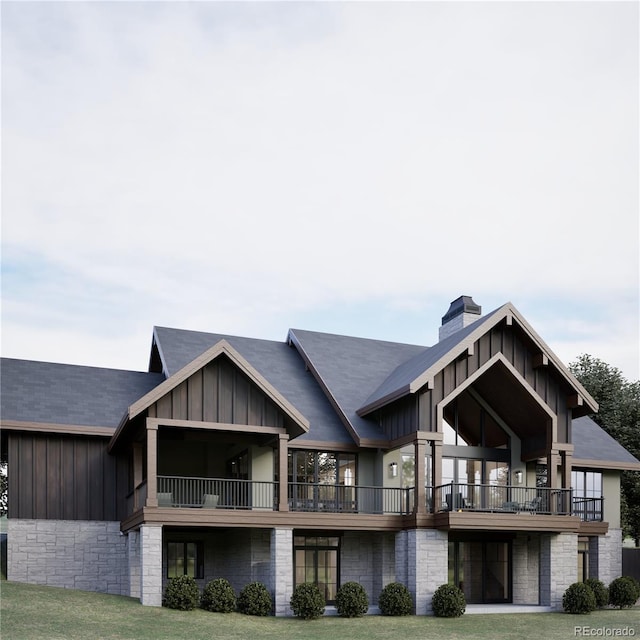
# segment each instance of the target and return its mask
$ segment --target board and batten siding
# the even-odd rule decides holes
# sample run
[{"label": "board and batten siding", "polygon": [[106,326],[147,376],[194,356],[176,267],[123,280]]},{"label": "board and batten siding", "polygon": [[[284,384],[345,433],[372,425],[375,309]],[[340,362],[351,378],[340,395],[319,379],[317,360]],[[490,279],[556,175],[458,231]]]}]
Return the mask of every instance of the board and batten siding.
[{"label": "board and batten siding", "polygon": [[213,422],[244,425],[284,427],[287,419],[283,412],[256,384],[225,357],[219,357],[192,375],[149,407],[149,417],[153,418]]},{"label": "board and batten siding", "polygon": [[557,417],[557,441],[570,442],[571,411],[567,405],[567,396],[572,392],[551,365],[534,367],[536,356],[541,352],[522,331],[518,326],[501,323],[486,333],[474,342],[472,355],[462,355],[446,365],[433,378],[433,389],[425,389],[412,396],[400,399],[379,412],[380,425],[391,439],[409,435],[417,429],[428,431],[437,431],[437,405],[489,361],[496,354],[501,353]]},{"label": "board and batten siding", "polygon": [[9,433],[8,440],[9,480],[8,485],[8,516],[12,518],[33,519],[87,520],[115,521],[124,518],[126,507],[124,500],[128,485],[128,465],[126,460],[107,454],[108,439],[99,437],[58,435],[34,433]]}]

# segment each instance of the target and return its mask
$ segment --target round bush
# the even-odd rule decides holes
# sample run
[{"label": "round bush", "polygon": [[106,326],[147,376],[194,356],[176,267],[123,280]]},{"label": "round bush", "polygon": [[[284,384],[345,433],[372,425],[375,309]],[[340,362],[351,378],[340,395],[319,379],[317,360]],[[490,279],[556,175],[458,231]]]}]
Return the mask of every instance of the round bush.
[{"label": "round bush", "polygon": [[575,614],[587,614],[596,609],[596,598],[592,589],[584,583],[577,582],[570,585],[563,594],[562,603],[563,609],[566,613]]},{"label": "round bush", "polygon": [[622,576],[612,581],[609,586],[609,602],[612,606],[621,608],[634,606],[636,602],[640,597],[640,588],[636,580],[628,576]]},{"label": "round bush", "polygon": [[351,581],[344,584],[336,591],[336,608],[339,615],[346,618],[361,617],[367,612],[369,604],[367,595],[363,586],[357,582]]},{"label": "round bush", "polygon": [[237,600],[235,592],[229,582],[223,578],[218,578],[208,582],[203,591],[201,599],[201,607],[209,611],[223,613],[228,613],[236,610]]},{"label": "round bush", "polygon": [[189,576],[179,576],[169,579],[166,587],[163,602],[166,607],[186,611],[195,609],[198,605],[200,601],[200,591],[194,579]]},{"label": "round bush", "polygon": [[464,594],[460,588],[454,585],[444,584],[437,588],[433,595],[432,604],[434,615],[438,617],[459,617],[466,611],[466,602]]},{"label": "round bush", "polygon": [[318,587],[312,583],[304,583],[296,586],[290,600],[290,605],[295,616],[304,619],[311,620],[316,619],[323,615],[325,610],[325,601]]},{"label": "round bush", "polygon": [[585,581],[585,584],[593,591],[596,601],[596,608],[603,608],[608,605],[609,599],[608,589],[603,582],[595,578],[590,578]]},{"label": "round bush", "polygon": [[393,582],[384,587],[379,597],[378,603],[381,613],[388,616],[401,616],[411,614],[413,610],[413,601],[410,593],[406,586],[397,582]]},{"label": "round bush", "polygon": [[272,600],[269,592],[265,585],[259,582],[252,582],[244,587],[239,594],[237,602],[237,607],[240,612],[248,615],[263,616],[271,615],[272,609]]}]

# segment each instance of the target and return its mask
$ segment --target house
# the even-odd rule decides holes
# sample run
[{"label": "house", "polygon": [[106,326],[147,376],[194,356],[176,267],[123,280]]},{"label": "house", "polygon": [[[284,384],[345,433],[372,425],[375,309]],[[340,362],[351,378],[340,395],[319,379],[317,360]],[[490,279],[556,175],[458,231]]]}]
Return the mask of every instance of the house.
[{"label": "house", "polygon": [[148,373],[9,359],[2,360],[2,446],[9,468],[8,579],[133,596],[146,605],[159,606],[168,578],[188,573],[202,586],[211,578],[226,577],[237,590],[253,580],[264,582],[273,594],[276,615],[287,615],[294,585],[315,581],[330,604],[340,584],[352,580],[362,583],[374,605],[385,583],[402,581],[413,594],[417,614],[429,612],[432,592],[447,581],[461,586],[468,602],[560,607],[563,591],[573,582],[593,576],[607,582],[621,574],[620,471],[640,469],[640,462],[588,418],[598,405],[510,302],[485,315],[469,296],[456,299],[444,317],[438,344],[428,347],[291,329],[283,342],[156,327],[153,332]]}]

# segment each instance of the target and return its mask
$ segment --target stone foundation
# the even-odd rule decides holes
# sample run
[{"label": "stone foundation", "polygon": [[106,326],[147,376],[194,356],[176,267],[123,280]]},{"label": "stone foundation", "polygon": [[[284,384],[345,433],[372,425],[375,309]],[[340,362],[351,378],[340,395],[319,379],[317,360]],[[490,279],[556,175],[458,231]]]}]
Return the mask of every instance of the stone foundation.
[{"label": "stone foundation", "polygon": [[120,533],[120,523],[108,521],[45,520],[8,519],[8,557],[7,578],[12,581],[38,584],[120,595],[129,595],[127,538]]},{"label": "stone foundation", "polygon": [[560,534],[542,534],[540,540],[540,604],[552,607],[557,610],[562,610],[562,597],[567,588],[573,583],[577,581],[577,559],[578,535],[569,533]]}]

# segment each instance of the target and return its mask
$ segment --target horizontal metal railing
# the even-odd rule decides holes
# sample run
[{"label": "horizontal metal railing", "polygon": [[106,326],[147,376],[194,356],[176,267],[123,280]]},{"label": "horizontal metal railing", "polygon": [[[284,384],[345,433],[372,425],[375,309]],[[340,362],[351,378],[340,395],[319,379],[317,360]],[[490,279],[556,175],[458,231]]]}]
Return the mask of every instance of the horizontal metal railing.
[{"label": "horizontal metal railing", "polygon": [[414,488],[398,488],[352,485],[343,485],[297,482],[288,482],[288,498],[290,510],[295,511],[320,512],[340,512],[374,514],[394,514],[405,515],[413,511]]},{"label": "horizontal metal railing", "polygon": [[586,497],[573,497],[573,514],[580,517],[581,521],[603,521],[603,504],[604,498]]},{"label": "horizontal metal railing", "polygon": [[433,511],[461,511],[522,512],[561,515],[569,515],[573,514],[572,490],[543,487],[530,487],[518,485],[505,485],[453,483],[435,487],[434,494]]},{"label": "horizontal metal railing", "polygon": [[275,510],[277,506],[278,496],[277,482],[213,478],[166,476],[158,476],[157,492],[158,496],[158,506],[248,509],[266,509]]}]

